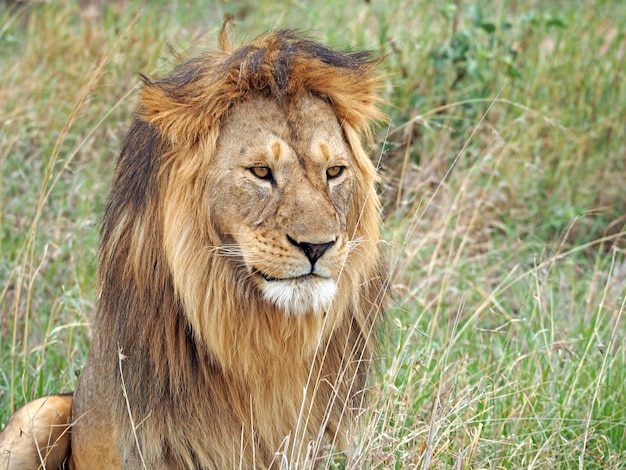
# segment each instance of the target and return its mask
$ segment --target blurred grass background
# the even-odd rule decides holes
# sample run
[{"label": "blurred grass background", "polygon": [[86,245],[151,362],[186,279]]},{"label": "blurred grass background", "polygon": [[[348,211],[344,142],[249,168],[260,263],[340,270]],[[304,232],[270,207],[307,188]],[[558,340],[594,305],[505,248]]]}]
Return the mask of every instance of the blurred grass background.
[{"label": "blurred grass background", "polygon": [[216,46],[217,31],[226,13],[236,17],[235,34],[244,41],[273,28],[298,28],[337,48],[371,49],[385,56],[389,121],[379,128],[378,149],[371,154],[381,165],[385,226],[392,290],[389,334],[383,352],[381,372],[373,382],[373,406],[349,462],[333,461],[327,465],[351,468],[622,468],[626,459],[626,107],[626,4],[620,0],[484,1],[369,0],[289,1],[137,2],[120,0],[107,2],[0,1],[0,423],[25,401],[47,393],[73,389],[88,349],[89,326],[97,296],[94,285],[99,226],[116,156],[134,107],[139,74],[163,75],[182,58]]}]

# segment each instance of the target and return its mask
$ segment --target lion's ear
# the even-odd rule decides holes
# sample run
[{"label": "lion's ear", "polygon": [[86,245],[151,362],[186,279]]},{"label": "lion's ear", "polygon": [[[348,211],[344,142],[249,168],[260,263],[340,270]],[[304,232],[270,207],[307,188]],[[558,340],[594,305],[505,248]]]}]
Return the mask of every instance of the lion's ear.
[{"label": "lion's ear", "polygon": [[[166,143],[180,150],[189,149],[204,141],[229,106],[231,101],[230,97],[219,96],[213,88],[210,80],[205,76],[194,77],[189,82],[185,83],[187,68],[181,67],[178,74],[156,81],[152,81],[146,77],[142,77],[143,83],[138,109],[138,118],[146,122],[157,131]],[[184,66],[191,68],[193,64],[186,63]]]},{"label": "lion's ear", "polygon": [[143,83],[138,110],[138,117],[149,124],[158,131],[160,135],[170,143],[177,146],[187,146],[189,143],[189,130],[190,128],[188,104],[184,103],[184,97],[177,97],[173,94],[168,92],[159,84],[151,81],[148,77],[141,75]]}]

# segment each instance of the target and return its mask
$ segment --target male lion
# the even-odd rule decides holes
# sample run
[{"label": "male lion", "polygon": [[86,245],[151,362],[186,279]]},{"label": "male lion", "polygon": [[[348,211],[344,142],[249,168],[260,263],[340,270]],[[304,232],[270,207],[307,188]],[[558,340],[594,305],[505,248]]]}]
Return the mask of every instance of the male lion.
[{"label": "male lion", "polygon": [[376,338],[385,281],[379,238],[379,202],[374,190],[375,170],[360,141],[369,137],[371,123],[380,117],[375,93],[380,84],[373,59],[363,53],[339,53],[291,31],[271,32],[240,48],[232,47],[226,27],[222,29],[219,52],[210,52],[183,63],[166,78],[154,81],[145,78],[135,117],[121,150],[104,218],[99,263],[99,301],[89,356],[74,395],[41,398],[15,413],[1,438],[6,468],[57,468],[60,463],[74,469],[115,468],[186,468],[193,469],[260,468],[314,465],[325,435],[341,450],[348,453],[351,432],[360,411]]}]

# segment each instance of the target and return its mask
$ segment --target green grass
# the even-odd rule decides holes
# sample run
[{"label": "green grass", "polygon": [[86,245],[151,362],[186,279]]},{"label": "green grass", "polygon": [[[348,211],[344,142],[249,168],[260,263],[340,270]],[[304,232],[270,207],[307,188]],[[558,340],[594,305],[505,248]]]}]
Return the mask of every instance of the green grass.
[{"label": "green grass", "polygon": [[373,405],[351,462],[352,468],[622,468],[626,459],[626,94],[626,6],[620,0],[532,2],[428,2],[424,0],[299,2],[238,1],[206,5],[202,2],[113,2],[91,23],[76,6],[34,3],[26,8],[0,6],[0,422],[25,401],[44,394],[72,389],[86,358],[90,322],[97,296],[94,285],[99,224],[115,158],[133,109],[139,72],[155,76],[166,72],[176,60],[167,44],[187,56],[216,45],[216,34],[225,13],[236,15],[236,35],[244,39],[276,27],[298,27],[330,45],[372,49],[385,54],[390,122],[379,129],[386,228],[392,292],[387,339],[381,359],[381,372],[373,382]]}]

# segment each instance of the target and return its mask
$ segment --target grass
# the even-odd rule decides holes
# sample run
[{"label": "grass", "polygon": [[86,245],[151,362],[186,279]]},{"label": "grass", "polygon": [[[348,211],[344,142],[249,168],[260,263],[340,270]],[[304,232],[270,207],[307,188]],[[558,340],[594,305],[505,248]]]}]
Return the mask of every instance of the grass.
[{"label": "grass", "polygon": [[392,290],[388,332],[381,359],[381,373],[373,380],[373,411],[367,418],[348,468],[621,468],[626,460],[626,190],[626,86],[623,79],[626,50],[626,7],[618,0],[564,2],[431,2],[411,0],[308,3],[236,1],[206,5],[202,2],[110,2],[99,18],[91,18],[71,3],[1,4],[0,9],[0,299],[0,423],[23,402],[47,393],[73,389],[88,349],[89,324],[97,294],[94,290],[99,223],[116,155],[132,112],[139,72],[159,76],[176,60],[167,43],[186,55],[215,46],[216,34],[224,14],[236,15],[238,36],[247,38],[274,27],[300,27],[330,45],[373,49],[385,53],[390,122],[379,129],[386,230]]}]

